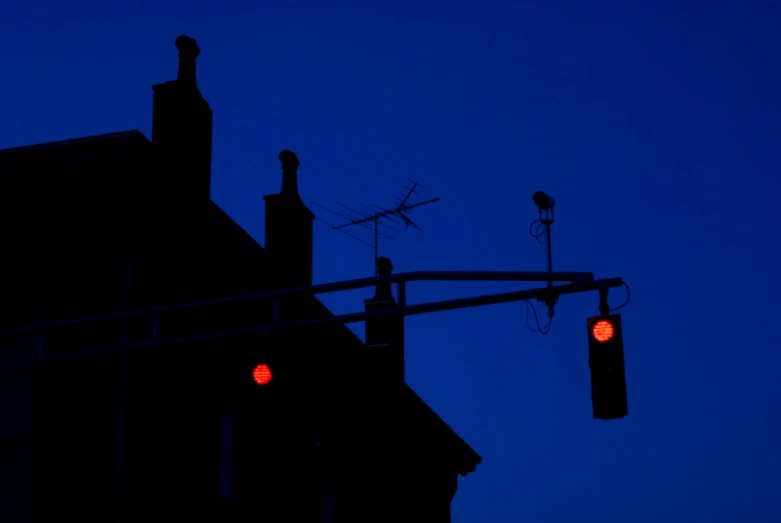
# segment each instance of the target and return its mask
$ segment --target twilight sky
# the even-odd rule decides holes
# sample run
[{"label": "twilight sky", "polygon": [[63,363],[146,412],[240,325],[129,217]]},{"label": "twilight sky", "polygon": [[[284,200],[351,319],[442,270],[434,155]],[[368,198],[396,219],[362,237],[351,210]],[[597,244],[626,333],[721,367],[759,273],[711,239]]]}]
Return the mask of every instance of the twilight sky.
[{"label": "twilight sky", "polygon": [[[554,269],[623,277],[632,288],[632,301],[623,311],[629,417],[615,421],[596,421],[591,416],[585,320],[597,312],[597,293],[563,297],[557,307],[552,331],[546,337],[527,330],[523,302],[417,316],[407,319],[407,378],[412,387],[485,459],[475,473],[461,479],[453,505],[453,523],[500,522],[781,522],[781,336],[776,317],[781,283],[781,214],[776,205],[781,154],[781,31],[781,4],[777,1],[485,2],[293,2],[199,1],[71,2],[4,0],[0,22],[0,48],[5,49],[0,78],[0,148],[138,128],[151,139],[152,84],[176,78],[175,38],[180,34],[194,36],[202,50],[198,63],[198,85],[214,111],[212,198],[263,244],[263,195],[280,190],[279,150],[289,148],[300,156],[299,187],[304,200],[328,206],[392,205],[409,177],[425,185],[420,196],[443,199],[411,214],[427,232],[408,231],[379,246],[397,270],[544,270],[545,251],[527,232],[537,213],[530,195],[540,189],[556,197],[557,211],[553,229]],[[314,279],[319,283],[372,275],[372,249],[316,221]],[[410,303],[521,289],[524,284],[409,284]],[[366,289],[323,298],[337,313],[360,310]],[[336,224],[342,220],[313,205],[314,214]],[[624,291],[611,292],[612,307],[625,301]]]}]

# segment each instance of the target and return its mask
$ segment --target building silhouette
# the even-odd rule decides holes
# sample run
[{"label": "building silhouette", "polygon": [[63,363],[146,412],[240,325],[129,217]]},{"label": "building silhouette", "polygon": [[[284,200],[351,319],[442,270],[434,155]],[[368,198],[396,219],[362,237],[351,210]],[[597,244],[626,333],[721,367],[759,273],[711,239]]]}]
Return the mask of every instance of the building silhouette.
[{"label": "building silhouette", "polygon": [[[367,321],[365,342],[341,324],[243,334],[241,328],[273,321],[333,316],[311,293],[272,300],[244,300],[156,312],[138,316],[67,323],[79,318],[312,284],[312,214],[298,195],[298,157],[290,151],[281,152],[282,183],[280,192],[265,196],[265,249],[210,199],[212,111],[196,85],[195,63],[200,50],[192,38],[180,36],[178,79],[154,86],[152,141],[136,130],[0,150],[2,253],[0,263],[0,519],[4,523],[68,521],[313,522],[417,521],[448,522],[458,476],[474,471],[481,459],[404,381],[403,317],[385,316]],[[369,311],[396,304],[389,284],[378,288],[363,306]],[[272,380],[262,387],[252,380],[253,369],[262,362],[272,370]],[[195,334],[235,328],[232,336],[196,338]],[[124,343],[138,344],[132,351],[104,351]],[[149,340],[173,340],[165,344],[144,346]],[[381,271],[390,272],[389,261],[381,259]]]}]

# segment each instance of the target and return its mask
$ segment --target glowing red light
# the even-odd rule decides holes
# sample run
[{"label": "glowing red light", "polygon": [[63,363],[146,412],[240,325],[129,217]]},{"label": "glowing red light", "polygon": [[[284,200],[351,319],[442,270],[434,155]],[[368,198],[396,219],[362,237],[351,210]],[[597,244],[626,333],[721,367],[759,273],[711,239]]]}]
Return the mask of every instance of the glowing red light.
[{"label": "glowing red light", "polygon": [[592,334],[596,340],[603,343],[608,341],[612,339],[614,335],[615,331],[613,324],[610,321],[602,319],[595,322],[592,328]]},{"label": "glowing red light", "polygon": [[266,363],[261,363],[256,366],[253,371],[253,378],[255,382],[259,385],[266,385],[271,381],[272,377],[272,373],[270,368]]}]

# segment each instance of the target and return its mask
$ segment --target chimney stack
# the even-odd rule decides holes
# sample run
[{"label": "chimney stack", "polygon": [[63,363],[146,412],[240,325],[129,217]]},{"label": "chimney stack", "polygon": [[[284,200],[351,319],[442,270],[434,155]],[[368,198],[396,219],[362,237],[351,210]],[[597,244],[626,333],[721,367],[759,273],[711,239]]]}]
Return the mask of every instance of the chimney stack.
[{"label": "chimney stack", "polygon": [[[382,375],[386,377],[393,383],[404,383],[404,317],[399,315],[387,315],[366,320],[366,345],[372,353],[372,358],[378,365]],[[375,297],[364,300],[366,312],[370,311],[391,308],[397,305],[391,290],[391,283],[383,283],[376,286]],[[376,263],[378,276],[390,275],[393,268],[391,261],[385,257],[379,257]]]},{"label": "chimney stack", "polygon": [[153,181],[152,191],[163,197],[166,206],[176,203],[189,204],[208,201],[210,197],[211,156],[212,142],[212,111],[197,86],[195,64],[200,51],[195,40],[183,34],[177,38],[175,44],[179,52],[179,62],[177,79],[153,86],[153,119],[152,140],[158,171]]},{"label": "chimney stack", "polygon": [[300,163],[296,154],[285,149],[278,155],[282,166],[282,188],[280,193],[264,196],[266,208],[265,239],[265,247],[271,259],[279,288],[289,287],[308,286],[312,284],[313,234],[313,224],[314,216],[301,199],[298,192],[297,170]]}]

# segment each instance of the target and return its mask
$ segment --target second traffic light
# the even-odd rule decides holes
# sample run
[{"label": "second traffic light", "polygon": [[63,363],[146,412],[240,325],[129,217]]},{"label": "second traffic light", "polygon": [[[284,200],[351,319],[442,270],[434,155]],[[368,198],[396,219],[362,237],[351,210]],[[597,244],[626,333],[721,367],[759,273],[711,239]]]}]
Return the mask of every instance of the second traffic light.
[{"label": "second traffic light", "polygon": [[289,399],[291,386],[290,381],[297,378],[290,373],[299,369],[291,369],[291,362],[280,337],[273,335],[238,337],[223,343],[220,359],[222,368],[222,381],[220,388],[229,404],[236,406],[243,404],[249,407],[261,404],[270,405],[279,403]]},{"label": "second traffic light", "polygon": [[605,315],[588,318],[589,359],[593,413],[594,419],[618,419],[626,416],[628,412],[621,318],[621,314]]}]

